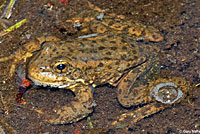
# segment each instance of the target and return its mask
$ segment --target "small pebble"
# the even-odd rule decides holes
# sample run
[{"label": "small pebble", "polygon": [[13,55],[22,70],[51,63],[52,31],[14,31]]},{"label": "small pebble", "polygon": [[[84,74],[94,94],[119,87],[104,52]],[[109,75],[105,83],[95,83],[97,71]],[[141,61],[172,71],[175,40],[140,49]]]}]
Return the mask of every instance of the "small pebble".
[{"label": "small pebble", "polygon": [[5,132],[2,127],[1,125],[0,127],[0,134],[5,134]]},{"label": "small pebble", "polygon": [[42,133],[45,134],[51,134],[48,132],[44,132],[46,133]]},{"label": "small pebble", "polygon": [[27,34],[25,35],[27,39],[30,39],[31,35],[29,34]]}]

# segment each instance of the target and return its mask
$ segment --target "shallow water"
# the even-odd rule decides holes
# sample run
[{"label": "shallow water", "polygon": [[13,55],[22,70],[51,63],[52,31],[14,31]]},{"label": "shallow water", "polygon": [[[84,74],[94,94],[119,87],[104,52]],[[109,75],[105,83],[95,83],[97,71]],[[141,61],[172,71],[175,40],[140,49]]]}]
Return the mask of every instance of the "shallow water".
[{"label": "shallow water", "polygon": [[[200,83],[200,44],[200,33],[199,29],[200,25],[200,12],[198,0],[173,0],[175,1],[167,0],[163,1],[155,0],[150,1],[144,0],[132,0],[120,1],[116,0],[108,1],[107,0],[97,1],[92,0],[91,2],[96,5],[113,13],[126,15],[131,20],[140,22],[146,25],[151,25],[159,29],[164,37],[164,40],[154,45],[161,45],[164,54],[160,57],[161,70],[168,70],[174,76],[182,77],[191,83],[194,88],[187,98],[180,103],[142,120],[135,124],[128,123],[131,125],[126,129],[122,127],[109,129],[106,129],[111,127],[111,123],[122,113],[132,109],[125,109],[121,107],[117,101],[116,88],[105,86],[97,88],[95,91],[94,98],[97,105],[94,112],[90,115],[91,121],[95,129],[102,129],[102,131],[109,133],[132,133],[136,134],[143,133],[176,133],[196,130],[200,130],[200,96],[199,87],[196,88],[195,85]],[[11,134],[14,130],[18,133],[28,134],[43,133],[74,133],[79,127],[81,132],[85,131],[89,133],[91,127],[88,120],[84,119],[76,123],[65,125],[51,125],[41,122],[43,119],[42,115],[32,109],[34,108],[41,108],[48,112],[56,105],[64,104],[73,99],[73,94],[64,90],[51,90],[31,88],[25,94],[23,99],[28,103],[25,105],[19,104],[15,101],[15,97],[18,91],[18,87],[15,82],[15,77],[11,78],[8,77],[11,61],[4,63],[0,63],[0,89],[2,96],[0,96],[0,117],[7,122],[0,122],[0,133],[2,128],[6,131]],[[66,24],[66,20],[73,17],[87,17],[92,15],[82,0],[72,0],[65,5],[55,0],[43,1],[38,0],[32,1],[26,1],[22,0],[16,2],[12,15],[7,25],[10,26],[25,18],[29,21],[16,30],[5,35],[0,38],[0,45],[1,49],[0,55],[1,57],[10,55],[29,40],[42,35],[44,33],[51,33],[63,39],[68,38],[72,38],[77,31],[71,26]],[[54,5],[51,10],[45,7],[48,1]],[[3,13],[5,6],[0,9],[0,14]],[[26,39],[29,34],[31,39]],[[0,30],[4,30],[1,25]]]}]

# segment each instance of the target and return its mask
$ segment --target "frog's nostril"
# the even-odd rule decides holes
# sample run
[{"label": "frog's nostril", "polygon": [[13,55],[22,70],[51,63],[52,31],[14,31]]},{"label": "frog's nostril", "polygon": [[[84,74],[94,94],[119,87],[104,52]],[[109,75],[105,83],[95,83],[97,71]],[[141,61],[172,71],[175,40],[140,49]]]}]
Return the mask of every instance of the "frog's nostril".
[{"label": "frog's nostril", "polygon": [[46,67],[40,67],[40,70],[42,70],[46,69]]}]

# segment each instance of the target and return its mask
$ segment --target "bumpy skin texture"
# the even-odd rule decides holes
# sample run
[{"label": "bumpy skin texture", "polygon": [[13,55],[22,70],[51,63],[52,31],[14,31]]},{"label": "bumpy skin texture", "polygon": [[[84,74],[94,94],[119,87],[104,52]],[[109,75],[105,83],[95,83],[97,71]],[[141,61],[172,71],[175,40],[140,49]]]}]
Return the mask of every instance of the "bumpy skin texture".
[{"label": "bumpy skin texture", "polygon": [[[158,69],[158,56],[160,52],[160,49],[154,45],[145,44],[139,45],[133,43],[133,40],[142,39],[149,41],[161,41],[163,38],[156,29],[152,27],[148,27],[141,24],[125,20],[123,16],[119,16],[112,14],[108,14],[108,16],[104,16],[103,20],[97,20],[93,18],[78,19],[74,18],[69,21],[73,22],[78,20],[82,25],[80,28],[80,32],[84,34],[89,33],[98,33],[98,35],[94,37],[90,37],[78,38],[73,40],[63,41],[57,38],[51,37],[40,37],[37,41],[26,44],[26,49],[19,49],[14,56],[2,58],[0,62],[6,61],[12,59],[14,60],[10,73],[12,75],[16,64],[22,60],[26,60],[26,58],[31,57],[30,61],[26,64],[27,76],[30,79],[37,85],[48,86],[52,87],[65,88],[74,92],[76,96],[74,101],[61,107],[59,109],[55,109],[55,115],[47,118],[47,122],[54,124],[63,124],[75,122],[85,117],[93,111],[94,102],[93,99],[93,94],[91,86],[95,87],[95,86],[108,83],[114,86],[118,86],[118,101],[125,107],[129,107],[135,105],[152,102],[152,98],[149,93],[149,91],[145,86],[148,75]],[[137,121],[164,108],[163,106],[157,107],[153,104],[154,110],[149,110],[152,104],[145,108],[141,109],[145,115],[137,116]],[[89,2],[89,7],[100,12],[103,11]],[[40,43],[46,41],[41,49],[40,47]],[[32,54],[32,52],[39,50],[36,54]]]}]

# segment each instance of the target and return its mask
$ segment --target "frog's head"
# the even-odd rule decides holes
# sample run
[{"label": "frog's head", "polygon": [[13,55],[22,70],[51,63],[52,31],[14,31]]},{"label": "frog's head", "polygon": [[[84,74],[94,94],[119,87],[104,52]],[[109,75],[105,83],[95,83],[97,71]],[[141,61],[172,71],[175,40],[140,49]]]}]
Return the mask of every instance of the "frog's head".
[{"label": "frog's head", "polygon": [[63,53],[65,52],[57,49],[59,49],[54,42],[47,42],[38,53],[35,54],[29,62],[27,66],[27,77],[32,80],[35,84],[36,85],[46,86],[62,88],[73,86],[74,86],[78,83],[84,83],[84,80],[80,78],[82,77],[80,75],[82,74],[81,70],[71,65],[70,62],[69,58]]}]

